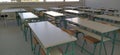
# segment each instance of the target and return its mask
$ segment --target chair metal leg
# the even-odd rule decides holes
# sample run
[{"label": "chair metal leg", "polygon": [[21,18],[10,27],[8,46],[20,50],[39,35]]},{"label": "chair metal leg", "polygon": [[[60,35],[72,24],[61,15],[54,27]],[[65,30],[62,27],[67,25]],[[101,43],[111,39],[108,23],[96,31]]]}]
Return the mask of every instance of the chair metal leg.
[{"label": "chair metal leg", "polygon": [[7,26],[7,22],[5,17],[4,20],[4,25]]},{"label": "chair metal leg", "polygon": [[94,44],[93,55],[95,54],[95,52],[97,44]]},{"label": "chair metal leg", "polygon": [[32,36],[32,31],[29,27],[30,31],[30,36],[31,48],[33,52],[33,47]]},{"label": "chair metal leg", "polygon": [[40,50],[41,47],[38,45],[38,50],[37,55],[41,55]]},{"label": "chair metal leg", "polygon": [[69,47],[69,43],[68,43],[65,50],[65,53],[67,53]]},{"label": "chair metal leg", "polygon": [[76,32],[75,37],[79,40],[78,36],[79,34],[80,33]]},{"label": "chair metal leg", "polygon": [[33,50],[34,55],[36,50],[36,45],[34,43]]},{"label": "chair metal leg", "polygon": [[75,42],[73,42],[72,45],[72,55],[76,55],[74,50],[75,46]]},{"label": "chair metal leg", "polygon": [[112,42],[112,48],[111,55],[114,55],[114,51],[115,45],[115,41],[118,34],[116,31],[112,33],[114,33],[114,36]]},{"label": "chair metal leg", "polygon": [[82,53],[86,42],[86,40],[84,40],[84,42],[83,42],[81,51]]},{"label": "chair metal leg", "polygon": [[24,31],[25,41],[27,41],[27,32],[28,28],[26,27],[24,27]]},{"label": "chair metal leg", "polygon": [[105,51],[105,55],[107,55],[107,52],[104,42],[103,45]]}]

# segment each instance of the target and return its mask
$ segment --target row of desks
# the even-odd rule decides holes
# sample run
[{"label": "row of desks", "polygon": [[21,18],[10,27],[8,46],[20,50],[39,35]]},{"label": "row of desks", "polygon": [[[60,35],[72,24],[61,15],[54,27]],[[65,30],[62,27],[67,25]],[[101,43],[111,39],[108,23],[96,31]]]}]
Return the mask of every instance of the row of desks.
[{"label": "row of desks", "polygon": [[[75,41],[76,41],[76,38],[74,37],[72,37],[66,33],[62,31],[62,30],[46,21],[43,22],[29,23],[29,26],[31,29],[35,34],[36,36],[37,34],[37,38],[41,41],[39,42],[43,44],[41,45],[43,45],[45,49],[51,47],[59,45],[70,42]],[[67,19],[67,21],[74,23],[78,25],[83,26],[85,27],[101,33],[102,34],[115,31],[119,29],[119,27],[112,26],[103,24],[96,22],[88,20],[84,20],[79,18],[75,18],[71,19]],[[31,18],[39,18],[37,16],[30,12],[27,12],[23,13],[19,13],[19,16],[22,17],[20,18],[24,20],[28,18],[28,19]],[[52,11],[48,11],[43,13],[45,13],[45,14],[55,17],[64,16],[64,14]],[[113,43],[112,54],[111,55],[113,54],[114,46],[114,41]],[[56,33],[57,33],[57,35],[52,35]],[[80,13],[75,11],[74,11],[76,13]],[[18,12],[20,11],[16,11],[14,12]],[[67,11],[72,11],[70,10],[69,10]],[[65,20],[64,17],[63,19]],[[46,34],[47,32],[47,36]],[[104,37],[103,35],[102,37]],[[100,39],[102,40],[102,38]],[[100,42],[102,43],[102,41]],[[110,17],[109,18],[110,20]],[[49,40],[51,41],[48,41]]]},{"label": "row of desks", "polygon": [[[97,31],[101,33],[105,33],[110,32],[116,30],[120,29],[119,28],[112,26],[104,24],[102,24],[98,22],[90,21],[91,20],[82,19],[77,17],[72,19],[67,19],[67,21],[73,22],[77,24],[91,29]],[[103,27],[104,27],[104,28],[103,29]]]},{"label": "row of desks", "polygon": [[[104,41],[112,40],[112,46],[111,55],[115,55],[112,53],[114,52],[114,48],[116,37],[119,37],[117,35],[119,34],[117,32],[120,28],[119,27],[108,25],[97,22],[95,22],[90,20],[82,19],[77,17],[72,19],[67,19],[68,22],[72,24],[77,25],[77,29],[75,26],[74,28],[82,32],[95,38],[102,41],[100,41],[99,55],[101,55],[101,52],[102,50],[101,51]],[[110,36],[105,34],[110,34],[108,33],[113,33],[114,36],[111,36],[114,38],[110,39],[112,38],[109,39],[108,37]],[[85,30],[88,29],[87,31]],[[107,38],[106,39],[106,37],[107,37]]]},{"label": "row of desks", "polygon": [[[95,19],[103,21],[108,22],[113,25],[118,26],[119,26],[120,21],[120,17],[116,16],[104,15],[91,15],[94,16],[92,18],[95,22]],[[88,14],[86,12],[74,10],[65,10],[65,12],[78,15],[79,16],[82,14]]]},{"label": "row of desks", "polygon": [[18,8],[14,9],[4,9],[0,12],[5,13],[10,13],[13,12],[11,13],[16,12],[20,12],[27,11],[25,9],[21,8]]},{"label": "row of desks", "polygon": [[115,16],[103,15],[94,15],[94,17],[106,19],[116,21],[120,22],[120,17]]},{"label": "row of desks", "polygon": [[[69,37],[70,38],[66,38],[68,37],[66,36],[67,34],[66,35],[62,30],[55,26],[46,21],[43,22],[29,23],[29,25],[31,29],[35,34],[36,36],[37,34],[37,38],[39,38],[41,44],[42,42],[43,46],[46,50],[47,52],[47,49],[45,48],[47,48],[59,45],[63,43],[68,43],[66,41],[71,42],[71,41],[75,41],[77,39],[72,37],[71,38],[68,34]],[[67,19],[67,21],[74,23],[78,25],[86,27],[93,30],[101,33],[102,35],[99,37],[101,41],[101,46],[104,40],[102,40],[102,36],[103,38],[105,33],[106,33],[115,31],[120,29],[120,28],[113,26],[107,25],[92,21],[78,18],[75,18],[71,19]],[[112,50],[114,50],[114,41],[113,44]],[[58,35],[53,35],[55,33]],[[111,55],[114,53],[112,51],[112,54]],[[48,33],[47,34],[47,35],[44,34]],[[69,39],[69,41],[68,40],[66,39]],[[38,29],[39,27],[39,31]],[[46,39],[47,37],[47,41]],[[62,42],[61,40],[62,38]],[[115,39],[115,36],[114,37]],[[74,39],[71,39],[72,38]],[[49,40],[51,41],[48,41]]]},{"label": "row of desks", "polygon": [[[118,21],[119,23],[120,19],[119,20],[120,17],[111,16],[105,15],[94,15],[94,17],[105,19],[114,21]],[[46,14],[51,16],[56,17],[64,16],[64,14],[52,11],[46,11],[48,12],[43,12]],[[34,15],[30,12],[26,12],[28,13],[24,13],[18,14],[22,17],[20,18],[31,18],[29,17],[34,18],[38,18],[38,17]],[[24,9],[4,9],[6,10],[2,10],[2,12],[22,12],[27,10]],[[81,12],[74,10],[65,10],[65,12],[68,12],[78,14],[82,14],[86,12]],[[36,8],[36,10],[46,10],[41,8],[40,9]]]},{"label": "row of desks", "polygon": [[[77,40],[78,39],[74,37],[61,30],[61,29],[55,26],[49,22],[48,21],[44,21],[42,22],[28,23],[29,28],[33,31],[30,31],[30,33],[33,32],[34,33],[36,38],[41,41],[38,42],[42,44],[41,46],[44,50],[46,54],[47,55],[49,55],[50,49],[54,48],[53,47],[65,44],[69,44],[68,43],[73,46],[74,49],[75,45],[74,47],[75,42],[73,42]],[[24,12],[26,13],[19,13],[19,17],[20,15],[21,19],[23,19],[26,20],[24,19],[36,18],[36,16],[29,12]],[[46,14],[54,17],[63,16],[63,14],[51,11],[47,11],[49,12],[43,12]],[[33,45],[32,40],[31,38],[31,47],[33,50]],[[32,39],[33,37],[33,35],[29,35],[31,36]],[[74,50],[72,50],[73,53],[71,54],[74,54]],[[56,35],[52,35],[56,33],[57,33]],[[24,16],[28,16],[29,17],[24,17]],[[67,54],[66,52],[65,54]]]}]

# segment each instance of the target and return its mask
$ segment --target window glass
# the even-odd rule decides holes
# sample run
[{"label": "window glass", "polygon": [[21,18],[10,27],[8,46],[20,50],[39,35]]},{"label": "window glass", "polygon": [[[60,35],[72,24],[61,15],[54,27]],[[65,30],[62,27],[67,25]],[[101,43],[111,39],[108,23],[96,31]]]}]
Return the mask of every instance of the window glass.
[{"label": "window glass", "polygon": [[79,0],[65,0],[65,2],[79,2]]},{"label": "window glass", "polygon": [[43,2],[45,0],[21,0],[21,2]]},{"label": "window glass", "polygon": [[46,2],[63,2],[65,0],[46,0]]}]

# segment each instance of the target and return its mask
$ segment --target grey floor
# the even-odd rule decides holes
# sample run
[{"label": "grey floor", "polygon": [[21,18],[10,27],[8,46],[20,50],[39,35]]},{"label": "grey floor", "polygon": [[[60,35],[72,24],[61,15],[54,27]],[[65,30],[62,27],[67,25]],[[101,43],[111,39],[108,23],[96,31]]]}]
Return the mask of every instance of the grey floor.
[{"label": "grey floor", "polygon": [[[0,22],[0,55],[34,55],[32,51],[31,50],[29,41],[27,42],[25,42],[23,34],[19,27],[16,25],[16,21],[14,20],[11,20],[7,21],[7,27],[4,26],[2,22]],[[115,48],[114,55],[120,55],[120,44],[118,41],[115,45]],[[111,45],[112,47],[111,42],[106,42],[105,45],[106,43],[107,51],[108,55],[110,55],[111,51]],[[76,54],[74,55],[89,55],[85,52],[81,53],[80,50],[80,48],[76,47],[75,50]],[[90,51],[92,51],[93,45],[92,45],[88,43],[86,46],[86,48]],[[77,41],[78,44],[81,45],[83,41],[82,42],[82,38],[81,37],[79,41]],[[95,55],[98,55],[99,45],[98,45],[96,50]],[[102,50],[102,55],[106,55],[104,53],[104,50]]]}]

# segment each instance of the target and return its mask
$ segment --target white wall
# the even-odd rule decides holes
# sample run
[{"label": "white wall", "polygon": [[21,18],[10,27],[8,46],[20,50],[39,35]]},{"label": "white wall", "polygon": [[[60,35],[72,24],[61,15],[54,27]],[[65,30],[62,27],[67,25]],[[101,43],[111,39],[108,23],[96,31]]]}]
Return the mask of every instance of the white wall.
[{"label": "white wall", "polygon": [[120,0],[86,0],[86,4],[85,2],[86,6],[89,6],[95,8],[102,8],[100,7],[109,8],[114,8],[120,10],[120,6],[119,3],[120,5]]}]

